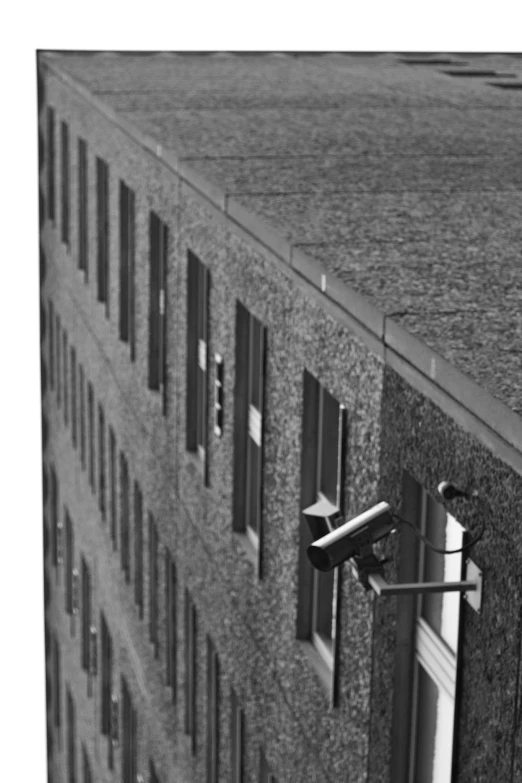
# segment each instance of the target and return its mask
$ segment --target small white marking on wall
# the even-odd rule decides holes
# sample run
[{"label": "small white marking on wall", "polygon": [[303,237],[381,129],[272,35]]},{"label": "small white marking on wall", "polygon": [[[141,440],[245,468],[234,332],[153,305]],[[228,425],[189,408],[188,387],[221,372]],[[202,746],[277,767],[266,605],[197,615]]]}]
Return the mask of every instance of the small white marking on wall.
[{"label": "small white marking on wall", "polygon": [[436,374],[436,359],[432,357],[431,359],[430,372],[430,377],[435,380]]},{"label": "small white marking on wall", "polygon": [[199,338],[198,345],[198,362],[200,369],[206,371],[207,367],[207,345],[205,341]]},{"label": "small white marking on wall", "polygon": [[323,274],[321,276],[321,289],[324,293],[326,290],[326,276],[327,275]]},{"label": "small white marking on wall", "polygon": [[261,446],[261,428],[262,420],[261,413],[251,403],[249,406],[249,411],[248,430],[250,436],[257,446]]}]

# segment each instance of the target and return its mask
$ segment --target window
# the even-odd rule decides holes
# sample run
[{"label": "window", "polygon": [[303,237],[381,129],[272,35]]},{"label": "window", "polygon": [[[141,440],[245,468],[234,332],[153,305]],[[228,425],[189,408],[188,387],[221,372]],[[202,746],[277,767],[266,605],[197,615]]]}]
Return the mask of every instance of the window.
[{"label": "window", "polygon": [[62,380],[61,375],[61,325],[60,318],[58,314],[56,314],[56,359],[57,381],[57,407],[60,408],[61,406],[61,384]]},{"label": "window", "polygon": [[131,696],[125,677],[121,676],[122,702],[122,783],[136,783],[137,769],[137,717],[136,710],[133,708]]},{"label": "window", "polygon": [[96,158],[97,186],[97,300],[106,304],[106,315],[109,316],[109,194],[108,165],[100,158]]},{"label": "window", "polygon": [[92,783],[92,775],[90,763],[88,753],[85,745],[82,745],[83,767],[83,783]]},{"label": "window", "polygon": [[71,364],[71,412],[72,434],[72,442],[75,449],[77,448],[77,380],[76,376],[77,372],[76,351],[74,347],[71,347],[71,352],[70,356]]},{"label": "window", "polygon": [[109,429],[109,449],[110,471],[110,484],[111,506],[111,538],[113,542],[113,549],[116,550],[117,546],[117,493],[116,488],[117,484],[116,473],[116,457],[117,453],[115,433],[111,426]]},{"label": "window", "polygon": [[155,657],[157,658],[159,654],[158,643],[158,537],[156,525],[153,516],[149,512],[149,637],[154,646]]},{"label": "window", "polygon": [[89,484],[93,493],[95,493],[95,440],[94,417],[94,393],[92,383],[88,382],[88,415],[89,437]]},{"label": "window", "polygon": [[64,414],[64,422],[65,426],[68,426],[68,338],[67,333],[64,328],[63,333],[63,358],[64,380],[63,396],[64,404],[63,412]]},{"label": "window", "polygon": [[135,294],[135,193],[120,179],[120,277],[119,328],[120,339],[130,344],[131,361],[135,360],[135,326],[134,322]]},{"label": "window", "polygon": [[67,614],[72,616],[74,608],[73,593],[73,583],[74,579],[73,575],[74,565],[74,535],[72,521],[67,510],[65,510],[65,571],[66,575],[65,582],[65,606]]},{"label": "window", "polygon": [[49,106],[47,109],[47,129],[48,151],[47,178],[48,217],[54,225],[55,221],[55,113],[53,108]]},{"label": "window", "polygon": [[76,783],[76,713],[74,701],[69,687],[67,687],[67,728],[68,732],[67,741],[67,755],[68,777],[68,783]]},{"label": "window", "polygon": [[51,499],[51,520],[53,540],[53,553],[52,557],[53,565],[56,566],[59,564],[59,545],[58,538],[59,534],[58,530],[59,526],[59,492],[58,481],[54,465],[51,465],[51,491],[50,495]]},{"label": "window", "polygon": [[177,696],[177,669],[176,665],[177,647],[177,580],[176,567],[168,548],[165,552],[166,596],[166,677],[167,685],[171,687],[172,691],[172,699],[175,703]]},{"label": "window", "polygon": [[[455,700],[459,647],[461,594],[456,592],[403,596],[397,619],[397,637],[396,690],[394,698],[394,715],[403,722],[400,726],[394,724],[394,739],[391,769],[401,774],[406,783],[417,781],[429,783],[451,783],[453,776],[455,717]],[[413,524],[439,549],[460,549],[464,543],[464,528],[405,471],[403,478],[403,498],[402,515]],[[401,540],[398,581],[460,581],[463,577],[463,553],[445,555],[436,552],[415,537],[413,531],[405,530]]]},{"label": "window", "polygon": [[149,759],[149,783],[160,783],[159,778],[157,775],[154,765],[151,759]]},{"label": "window", "polygon": [[149,319],[149,389],[163,391],[163,409],[165,413],[166,393],[165,387],[166,383],[166,269],[168,228],[152,210],[150,216],[149,234],[150,244],[150,296]]},{"label": "window", "polygon": [[185,643],[185,733],[191,736],[191,748],[193,755],[196,750],[196,639],[196,610],[188,589],[185,589]]},{"label": "window", "polygon": [[243,760],[244,752],[244,714],[234,690],[231,688],[231,768],[232,774],[231,779],[232,783],[243,783],[243,770],[244,764]]},{"label": "window", "polygon": [[100,612],[101,678],[101,733],[109,738],[109,768],[112,768],[112,752],[111,729],[112,701],[112,668],[113,662],[112,641],[104,613]]},{"label": "window", "polygon": [[207,481],[206,470],[207,430],[208,366],[208,305],[210,276],[207,268],[189,249],[188,255],[187,316],[187,419],[187,450],[197,451],[205,467],[205,482]]},{"label": "window", "polygon": [[[300,509],[305,509],[319,500],[325,498],[342,512],[343,506],[343,453],[345,437],[345,409],[334,398],[306,369],[303,378],[303,406]],[[307,523],[301,517],[300,532],[299,577],[299,598],[297,622],[297,638],[309,639],[314,645],[327,669],[322,671],[335,703],[335,640],[337,620],[340,573],[339,569],[323,572],[314,569],[307,559],[306,551],[312,540]]]},{"label": "window", "polygon": [[125,575],[125,579],[126,583],[130,583],[130,555],[129,524],[129,476],[127,460],[123,452],[120,451],[120,526],[121,548],[121,567]]},{"label": "window", "polygon": [[260,752],[260,774],[259,779],[260,783],[277,783],[275,776],[271,772],[266,759],[263,749],[261,747]]},{"label": "window", "polygon": [[134,481],[134,546],[135,568],[135,592],[135,602],[138,607],[140,619],[143,619],[143,500],[141,490],[137,481]]},{"label": "window", "polygon": [[88,279],[88,181],[87,144],[84,139],[78,138],[78,243],[78,261],[79,269],[83,270],[86,282]]},{"label": "window", "polygon": [[59,641],[57,636],[53,636],[53,641],[53,723],[57,733],[60,729],[61,725],[61,661]]},{"label": "window", "polygon": [[69,198],[69,179],[70,175],[69,146],[69,132],[67,123],[61,121],[61,205],[62,229],[61,236],[62,242],[66,244],[69,249],[70,242]]},{"label": "window", "polygon": [[80,364],[79,369],[80,414],[80,457],[82,470],[85,470],[86,464],[86,443],[85,420],[85,379],[83,365]]},{"label": "window", "polygon": [[49,301],[49,363],[50,383],[50,387],[53,391],[55,387],[54,364],[54,309],[52,301]]},{"label": "window", "polygon": [[90,672],[90,639],[91,617],[91,581],[89,568],[84,557],[82,557],[82,669],[88,673]]},{"label": "window", "polygon": [[261,559],[262,467],[263,415],[264,380],[264,360],[266,337],[266,329],[241,303],[237,301],[236,318],[236,356],[234,462],[234,529],[246,533],[258,552],[258,574],[261,575]]},{"label": "window", "polygon": [[99,471],[99,507],[102,520],[105,521],[106,517],[106,471],[105,448],[105,419],[103,407],[100,403],[98,406],[98,423],[99,441],[98,439],[99,455],[98,465]]},{"label": "window", "polygon": [[219,667],[218,658],[213,644],[209,636],[207,636],[207,759],[207,783],[218,783],[218,777],[219,725],[219,707],[218,703],[219,685]]}]

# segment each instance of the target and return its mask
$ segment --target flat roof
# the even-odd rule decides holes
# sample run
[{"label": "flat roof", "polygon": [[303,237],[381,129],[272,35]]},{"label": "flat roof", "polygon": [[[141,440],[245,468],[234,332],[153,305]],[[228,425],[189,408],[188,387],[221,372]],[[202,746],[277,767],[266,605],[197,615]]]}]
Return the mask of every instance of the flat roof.
[{"label": "flat roof", "polygon": [[[383,317],[397,343],[415,337],[518,416],[522,411],[522,89],[522,61],[521,56],[504,54],[446,54],[413,56],[396,53],[367,54],[217,53],[162,53],[141,55],[120,53],[52,53],[47,59],[142,134],[173,153],[181,171],[195,172],[214,187],[221,207],[241,224],[241,216],[254,216],[259,234],[266,230],[290,248],[290,261],[301,256],[334,281],[347,285]],[[512,442],[512,418],[502,436]]]}]

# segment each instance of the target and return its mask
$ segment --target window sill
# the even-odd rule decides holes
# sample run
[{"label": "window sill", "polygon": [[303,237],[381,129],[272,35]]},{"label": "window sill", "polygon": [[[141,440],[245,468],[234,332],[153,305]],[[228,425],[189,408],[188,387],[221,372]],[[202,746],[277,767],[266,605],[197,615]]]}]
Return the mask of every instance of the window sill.
[{"label": "window sill", "polygon": [[333,687],[333,671],[310,640],[297,640],[304,657],[306,657],[319,679],[330,702],[332,705]]}]

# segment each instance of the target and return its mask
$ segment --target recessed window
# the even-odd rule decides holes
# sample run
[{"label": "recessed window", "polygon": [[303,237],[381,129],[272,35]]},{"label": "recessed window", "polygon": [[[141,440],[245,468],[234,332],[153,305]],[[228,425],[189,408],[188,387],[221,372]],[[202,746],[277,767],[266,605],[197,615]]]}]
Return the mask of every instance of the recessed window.
[{"label": "recessed window", "polygon": [[70,351],[71,369],[71,412],[72,434],[72,442],[75,449],[77,448],[77,368],[76,351],[74,347],[71,347]]},{"label": "recessed window", "polygon": [[80,458],[82,470],[85,470],[86,464],[86,434],[85,411],[85,378],[83,366],[81,363],[79,369],[79,383],[80,405]]},{"label": "recessed window", "polygon": [[149,316],[149,371],[148,384],[150,389],[162,392],[163,396],[163,412],[166,412],[166,298],[167,251],[168,233],[167,225],[151,210],[149,228],[150,252],[150,287]]},{"label": "recessed window", "polygon": [[67,510],[65,510],[65,607],[67,614],[73,616],[74,605],[73,586],[74,578],[73,574],[74,568],[74,534],[72,521]]},{"label": "recessed window", "polygon": [[158,535],[155,521],[151,513],[149,513],[149,638],[154,646],[155,659],[159,657],[158,620]]},{"label": "recessed window", "polygon": [[207,783],[218,783],[218,763],[219,741],[219,664],[217,654],[211,639],[207,635],[207,750],[206,754],[207,772]]},{"label": "recessed window", "polygon": [[234,690],[231,688],[231,779],[232,783],[243,783],[244,765],[244,713]]},{"label": "recessed window", "polygon": [[[392,767],[394,777],[412,783],[421,780],[451,783],[453,776],[455,714],[462,595],[458,592],[446,592],[404,597],[397,618],[397,651],[394,703],[394,727]],[[454,550],[463,547],[465,529],[406,471],[403,478],[403,502],[401,512],[436,548]],[[463,578],[463,553],[445,554],[437,553],[407,529],[401,534],[398,582],[431,582],[458,581]]]},{"label": "recessed window", "polygon": [[233,522],[235,530],[246,533],[248,538],[257,551],[258,575],[261,576],[262,496],[263,425],[266,328],[238,300],[236,310],[236,358],[234,453],[234,507]]},{"label": "recessed window", "polygon": [[61,722],[61,658],[59,641],[57,636],[53,636],[53,705],[53,722],[56,732],[60,732]]},{"label": "recessed window", "polygon": [[109,751],[109,768],[112,768],[112,748],[111,733],[112,697],[112,669],[113,663],[112,640],[104,613],[100,611],[100,635],[101,657],[101,676],[100,680],[101,694],[101,733],[109,739],[108,747]]},{"label": "recessed window", "polygon": [[91,583],[90,570],[84,557],[82,557],[81,571],[82,575],[82,669],[88,673],[90,672],[90,634],[92,611],[91,600]]},{"label": "recessed window", "polygon": [[83,271],[86,282],[88,279],[88,167],[87,144],[84,139],[79,138],[78,141],[78,263],[79,269]]},{"label": "recessed window", "polygon": [[99,508],[102,520],[105,521],[106,517],[106,468],[105,445],[105,419],[104,410],[101,404],[98,404],[98,447],[99,491],[98,498],[99,504]]},{"label": "recessed window", "polygon": [[138,608],[140,619],[143,619],[143,501],[141,489],[137,481],[134,481],[134,547],[135,569],[134,594],[135,602]]},{"label": "recessed window", "polygon": [[63,333],[63,359],[64,381],[63,393],[64,403],[63,411],[64,415],[64,422],[65,426],[68,426],[69,411],[68,388],[68,335],[64,328]]},{"label": "recessed window", "polygon": [[136,783],[137,771],[137,743],[138,739],[137,734],[137,714],[132,702],[131,694],[126,680],[123,675],[121,679],[122,699],[121,703],[122,707],[122,783]]},{"label": "recessed window", "polygon": [[55,113],[53,108],[49,106],[47,109],[47,138],[48,146],[47,169],[47,188],[48,210],[48,217],[54,225],[55,221]]},{"label": "recessed window", "polygon": [[69,249],[70,243],[70,207],[69,203],[70,181],[69,137],[69,131],[67,123],[63,121],[61,123],[61,212],[62,224],[61,237],[62,241]]},{"label": "recessed window", "polygon": [[51,520],[53,540],[53,565],[56,566],[59,564],[59,544],[58,540],[59,532],[59,488],[58,481],[54,465],[51,465],[50,476],[51,474],[51,490],[50,494],[51,506]]},{"label": "recessed window", "polygon": [[187,450],[198,453],[204,467],[205,484],[207,480],[206,462],[208,413],[207,407],[208,395],[208,316],[210,275],[207,267],[189,250],[188,255],[187,304],[187,395],[186,400],[187,422]]},{"label": "recessed window", "polygon": [[55,386],[55,378],[54,355],[54,307],[52,301],[49,301],[49,364],[50,386],[51,390],[54,390]]},{"label": "recessed window", "polygon": [[56,363],[57,385],[57,407],[61,408],[61,388],[62,384],[61,369],[61,340],[62,340],[60,316],[56,313]]},{"label": "recessed window", "polygon": [[90,762],[87,750],[85,746],[86,745],[82,745],[83,769],[83,783],[92,783],[93,780]]},{"label": "recessed window", "polygon": [[113,544],[113,550],[117,549],[117,478],[116,474],[117,470],[116,464],[117,458],[117,451],[115,434],[113,428],[109,427],[109,459],[110,481],[110,491],[111,537]]},{"label": "recessed window", "polygon": [[[303,377],[303,407],[300,509],[305,509],[324,497],[342,512],[343,502],[343,449],[345,438],[345,408],[305,369]],[[324,572],[314,569],[307,558],[306,551],[312,540],[307,524],[301,516],[300,525],[299,579],[299,596],[297,626],[297,638],[308,639],[312,642],[328,672],[326,677],[333,701],[335,701],[335,642],[337,622],[340,569]]]},{"label": "recessed window", "polygon": [[109,175],[108,166],[99,156],[96,160],[97,190],[97,300],[106,304],[106,315],[109,316]]},{"label": "recessed window", "polygon": [[185,643],[185,733],[191,737],[191,750],[194,755],[196,751],[196,640],[196,609],[188,589],[185,589],[185,616],[184,621]]},{"label": "recessed window", "polygon": [[66,702],[67,706],[67,761],[68,783],[76,783],[77,779],[76,740],[76,712],[74,700],[70,688],[67,686],[67,698]]},{"label": "recessed window", "polygon": [[96,490],[95,473],[95,436],[94,413],[94,391],[91,381],[88,384],[88,416],[89,438],[89,469],[88,473],[89,479],[89,486],[94,494]]},{"label": "recessed window", "polygon": [[122,341],[130,344],[131,361],[135,359],[135,321],[134,317],[135,305],[135,193],[120,179],[120,286],[119,317],[119,334]]},{"label": "recessed window", "polygon": [[127,460],[123,452],[120,451],[120,527],[121,549],[121,567],[125,575],[125,581],[130,584],[130,540],[129,499],[129,473]]},{"label": "recessed window", "polygon": [[172,701],[175,702],[177,697],[177,576],[175,563],[168,549],[165,549],[166,596],[166,679],[167,685],[171,687],[172,693]]}]

